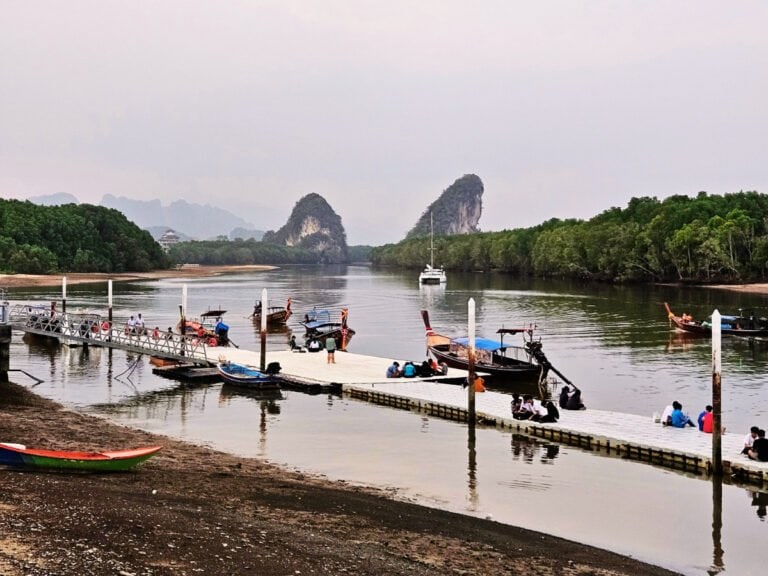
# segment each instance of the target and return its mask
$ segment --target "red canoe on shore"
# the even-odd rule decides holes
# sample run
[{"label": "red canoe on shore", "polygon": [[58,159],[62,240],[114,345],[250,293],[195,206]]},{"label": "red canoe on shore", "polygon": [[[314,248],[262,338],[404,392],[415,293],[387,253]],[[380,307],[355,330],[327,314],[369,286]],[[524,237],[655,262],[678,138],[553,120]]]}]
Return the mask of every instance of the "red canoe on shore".
[{"label": "red canoe on shore", "polygon": [[151,457],[160,450],[162,446],[155,446],[115,451],[93,452],[64,451],[40,449],[32,449],[20,444],[8,443],[0,443],[0,465],[35,468],[105,472],[129,470]]}]

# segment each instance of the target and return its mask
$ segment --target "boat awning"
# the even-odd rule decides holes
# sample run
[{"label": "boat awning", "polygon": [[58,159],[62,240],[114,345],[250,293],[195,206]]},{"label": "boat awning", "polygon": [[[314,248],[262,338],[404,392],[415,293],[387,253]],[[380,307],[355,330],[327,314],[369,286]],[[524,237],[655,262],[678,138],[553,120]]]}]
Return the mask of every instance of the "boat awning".
[{"label": "boat awning", "polygon": [[[507,347],[502,343],[500,341],[482,338],[475,338],[475,349],[480,350],[487,350],[492,351]],[[465,337],[460,338],[454,338],[453,342],[462,346],[467,347],[469,346],[469,338]]]}]

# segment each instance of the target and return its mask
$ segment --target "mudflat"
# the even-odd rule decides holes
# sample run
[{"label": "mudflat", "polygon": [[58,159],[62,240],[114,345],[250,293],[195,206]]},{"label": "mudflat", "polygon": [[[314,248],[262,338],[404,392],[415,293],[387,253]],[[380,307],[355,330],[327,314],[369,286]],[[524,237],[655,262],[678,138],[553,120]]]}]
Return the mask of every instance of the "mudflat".
[{"label": "mudflat", "polygon": [[71,473],[0,468],[0,573],[6,576],[79,575],[285,575],[289,574],[432,575],[637,575],[660,576],[674,573],[607,551],[512,526],[399,501],[388,493],[289,471],[256,459],[242,458],[119,425],[63,407],[11,382],[0,384],[0,441],[20,443],[31,447],[79,450],[106,450],[161,444],[160,453],[132,472],[105,474]]},{"label": "mudflat", "polygon": [[53,275],[10,274],[0,274],[0,287],[10,288],[15,287],[54,286],[61,285],[63,276],[67,278],[67,284],[76,284],[106,282],[110,280],[117,281],[128,281],[149,280],[167,278],[204,277],[235,273],[241,273],[270,270],[276,268],[272,266],[258,265],[236,265],[216,266],[186,265],[176,268],[146,272],[124,273],[64,273]]}]

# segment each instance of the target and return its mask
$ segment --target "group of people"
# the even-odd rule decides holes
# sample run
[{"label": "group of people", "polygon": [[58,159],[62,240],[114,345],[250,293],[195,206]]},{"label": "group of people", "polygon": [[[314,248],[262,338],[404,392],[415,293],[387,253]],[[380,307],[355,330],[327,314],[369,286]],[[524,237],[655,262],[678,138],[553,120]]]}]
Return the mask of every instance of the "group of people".
[{"label": "group of people", "polygon": [[511,403],[511,409],[513,418],[519,420],[529,420],[539,422],[557,422],[560,416],[558,409],[552,401],[548,400],[542,403],[537,408],[532,395],[526,394],[521,397],[518,393],[514,393]]},{"label": "group of people", "polygon": [[427,357],[418,367],[411,361],[406,361],[401,369],[399,362],[395,361],[386,369],[386,378],[395,378],[402,377],[406,378],[421,377],[427,377],[437,375],[445,374],[447,370],[447,366],[438,363],[432,358]]},{"label": "group of people", "polygon": [[[697,427],[703,433],[712,433],[714,429],[714,421],[713,406],[707,405],[698,416],[696,424],[684,411],[682,404],[676,400],[670,405],[665,408],[660,418],[662,425],[678,428],[691,427]],[[744,440],[744,445],[741,453],[756,461],[768,462],[768,441],[765,437],[765,430],[753,425]],[[721,428],[723,434],[726,428]]]},{"label": "group of people", "polygon": [[131,315],[125,327],[126,334],[142,335],[146,333],[145,323],[141,313],[139,313],[135,316]]},{"label": "group of people", "polygon": [[572,388],[566,385],[561,390],[558,403],[561,409],[572,410],[585,410],[586,408],[585,404],[583,403],[580,390],[574,386]]},{"label": "group of people", "polygon": [[[682,403],[674,400],[671,405],[666,406],[661,415],[660,421],[663,426],[669,426],[679,428],[683,428],[687,426],[693,427],[697,426],[683,409]],[[712,420],[712,406],[707,406],[704,411],[700,414],[698,419],[699,423],[699,429],[704,432],[711,433],[713,425]],[[706,418],[707,424],[707,429],[704,428]],[[705,416],[708,412],[709,416]]]}]

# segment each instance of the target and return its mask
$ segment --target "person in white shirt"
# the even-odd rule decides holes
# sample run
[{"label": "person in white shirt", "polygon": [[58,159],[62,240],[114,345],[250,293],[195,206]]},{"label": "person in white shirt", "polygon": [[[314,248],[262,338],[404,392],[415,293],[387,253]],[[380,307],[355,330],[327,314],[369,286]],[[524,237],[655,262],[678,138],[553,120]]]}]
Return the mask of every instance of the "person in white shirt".
[{"label": "person in white shirt", "polygon": [[674,410],[673,404],[669,404],[671,405],[666,406],[661,416],[660,421],[663,426],[671,425],[671,415]]},{"label": "person in white shirt", "polygon": [[755,426],[752,426],[749,434],[747,434],[744,440],[744,446],[741,453],[748,455],[750,450],[751,450],[755,439],[758,437],[759,427]]}]

